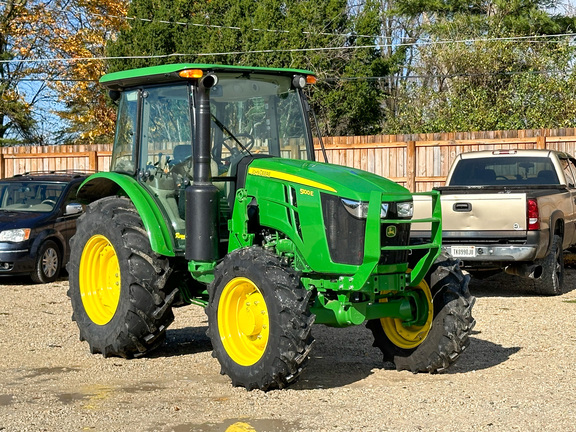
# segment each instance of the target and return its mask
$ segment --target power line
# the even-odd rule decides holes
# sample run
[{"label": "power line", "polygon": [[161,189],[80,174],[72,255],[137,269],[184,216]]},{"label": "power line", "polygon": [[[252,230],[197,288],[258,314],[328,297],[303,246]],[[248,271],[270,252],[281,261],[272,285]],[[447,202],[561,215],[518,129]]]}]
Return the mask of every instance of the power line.
[{"label": "power line", "polygon": [[465,44],[481,42],[512,41],[526,41],[532,43],[547,43],[551,41],[542,41],[543,38],[572,38],[576,37],[576,33],[562,33],[564,34],[520,36],[514,37],[490,38],[432,41],[423,41],[407,43],[363,45],[349,45],[334,47],[302,48],[253,50],[247,51],[237,51],[187,54],[181,53],[177,53],[158,55],[122,56],[114,56],[67,58],[14,59],[10,60],[0,60],[0,63],[40,63],[57,62],[66,63],[82,61],[127,60],[130,59],[153,59],[177,57],[199,57],[216,56],[235,55],[277,53],[296,52],[316,52],[342,50],[369,49],[376,49],[388,47],[413,46],[429,46],[443,44]]},{"label": "power line", "polygon": [[[237,26],[228,26],[212,24],[205,24],[180,21],[173,21],[154,19],[108,14],[100,14],[95,12],[91,12],[90,15],[106,19],[111,18],[132,21],[137,21],[149,23],[157,23],[171,25],[175,25],[187,27],[196,27],[242,31],[242,28]],[[343,37],[345,37],[380,39],[385,38],[385,36],[377,35],[361,35],[353,33],[340,33],[320,32],[298,31],[275,29],[252,28],[251,31],[258,32],[265,32],[286,34],[293,33],[298,33],[310,35],[317,35]],[[8,3],[4,1],[0,1],[0,4],[8,5]]]},{"label": "power line", "polygon": [[[360,46],[357,48],[377,48],[428,45],[459,43],[466,43],[487,42],[527,40],[531,42],[530,39],[556,38],[565,37],[575,37],[576,33],[563,33],[559,34],[552,34],[516,36],[505,37],[469,39],[443,40],[426,40],[411,42],[404,42],[380,44]],[[92,12],[91,15],[103,18],[113,18],[127,20],[174,25],[233,30],[242,31],[242,28],[237,26],[227,26],[212,24],[204,24],[180,21],[159,20],[129,16],[113,15],[106,15]],[[359,38],[386,39],[390,38],[389,36],[375,35],[364,35],[351,33],[340,33],[297,31],[277,29],[272,29],[252,28],[251,31],[258,32],[266,32],[287,34],[292,33],[299,33],[303,34]],[[307,50],[351,49],[356,48],[352,46],[343,46],[345,47],[323,48],[312,48]],[[193,55],[220,55],[252,53],[253,52],[234,52],[232,53],[217,53],[195,54]],[[8,5],[7,2],[0,0],[0,4]],[[287,50],[276,50],[271,52],[284,52]],[[155,57],[134,57],[132,58],[156,58]],[[175,55],[189,55],[187,54],[172,54]],[[260,52],[270,52],[267,50]],[[113,58],[103,58],[106,59],[115,59]]]}]

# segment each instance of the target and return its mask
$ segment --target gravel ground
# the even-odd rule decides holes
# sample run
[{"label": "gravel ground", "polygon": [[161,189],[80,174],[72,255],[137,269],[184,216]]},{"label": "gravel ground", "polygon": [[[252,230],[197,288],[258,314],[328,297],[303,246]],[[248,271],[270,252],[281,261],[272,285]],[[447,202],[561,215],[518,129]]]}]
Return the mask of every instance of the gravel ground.
[{"label": "gravel ground", "polygon": [[333,329],[318,325],[313,330],[316,341],[307,367],[298,382],[285,390],[265,392],[232,388],[227,377],[219,374],[219,365],[211,355],[211,344],[205,334],[207,322],[203,309],[192,306],[175,310],[176,320],[167,334],[167,343],[148,358],[129,360],[90,355],[87,344],[78,340],[78,329],[71,319],[71,307],[66,294],[68,283],[64,278],[53,284],[31,285],[26,278],[0,278],[0,431],[226,431],[230,432],[267,431],[576,431],[576,369],[576,334],[573,330],[576,307],[576,269],[567,269],[567,293],[557,297],[537,297],[527,286],[526,280],[506,275],[498,275],[483,281],[473,280],[470,291],[478,298],[473,312],[477,322],[469,348],[455,365],[445,373],[433,375],[398,372],[382,365],[380,352],[372,347],[372,334],[364,327]]}]

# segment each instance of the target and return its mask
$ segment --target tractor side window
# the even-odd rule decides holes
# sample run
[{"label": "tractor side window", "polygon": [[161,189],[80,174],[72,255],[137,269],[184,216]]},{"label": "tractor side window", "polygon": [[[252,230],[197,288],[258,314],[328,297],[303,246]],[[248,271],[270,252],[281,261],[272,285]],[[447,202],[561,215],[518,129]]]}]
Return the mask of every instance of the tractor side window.
[{"label": "tractor side window", "polygon": [[[283,120],[278,122],[279,135],[281,154],[282,157],[294,159],[308,159],[307,148],[308,137],[305,122],[305,116],[302,111],[302,105],[300,99],[294,95],[291,97],[287,94],[277,96],[277,118]],[[291,92],[296,94],[296,91]]]},{"label": "tractor side window", "polygon": [[137,119],[138,90],[123,92],[119,103],[119,107],[117,117],[116,131],[111,163],[111,171],[122,172],[133,174],[135,169],[135,146]]},{"label": "tractor side window", "polygon": [[176,164],[191,164],[192,158],[192,138],[190,106],[188,97],[189,89],[187,85],[180,84],[146,89],[143,93],[142,145],[140,167],[143,168],[167,172]]}]

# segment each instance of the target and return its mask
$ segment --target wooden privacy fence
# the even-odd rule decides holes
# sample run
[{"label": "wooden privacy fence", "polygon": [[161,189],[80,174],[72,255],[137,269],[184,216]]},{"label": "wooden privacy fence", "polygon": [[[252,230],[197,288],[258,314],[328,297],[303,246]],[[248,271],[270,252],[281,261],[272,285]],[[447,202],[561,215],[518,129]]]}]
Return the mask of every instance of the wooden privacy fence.
[{"label": "wooden privacy fence", "polygon": [[0,179],[27,172],[50,171],[70,171],[87,172],[108,171],[110,165],[112,145],[64,145],[62,146],[42,146],[34,147],[28,146],[0,148]]},{"label": "wooden privacy fence", "polygon": [[[466,151],[509,149],[551,149],[576,154],[576,129],[477,132],[442,134],[404,135],[388,135],[345,137],[328,137],[324,139],[328,161],[332,163],[359,168],[388,178],[405,186],[412,191],[425,191],[444,184],[449,168],[457,155]],[[25,172],[40,171],[80,171],[85,172],[108,171],[110,162],[112,145],[70,145],[68,146],[12,147],[0,148],[0,179]],[[323,161],[322,153],[317,145],[316,152],[316,160]]]}]

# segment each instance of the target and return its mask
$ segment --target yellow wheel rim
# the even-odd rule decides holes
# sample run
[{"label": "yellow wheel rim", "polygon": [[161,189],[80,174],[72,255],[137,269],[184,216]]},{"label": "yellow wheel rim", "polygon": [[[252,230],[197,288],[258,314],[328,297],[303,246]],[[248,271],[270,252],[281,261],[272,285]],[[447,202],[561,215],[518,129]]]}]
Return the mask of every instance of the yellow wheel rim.
[{"label": "yellow wheel rim", "polygon": [[421,326],[404,326],[402,320],[393,318],[381,318],[380,321],[383,329],[386,335],[393,344],[404,349],[411,349],[415,348],[423,342],[427,336],[432,326],[433,316],[433,307],[431,291],[427,283],[423,280],[415,289],[423,290],[428,303],[428,313],[426,323]]},{"label": "yellow wheel rim", "polygon": [[269,318],[267,306],[262,293],[252,281],[243,277],[237,277],[227,283],[222,292],[218,305],[218,327],[221,340],[224,348],[233,361],[242,366],[251,366],[260,360],[264,353],[269,339]]},{"label": "yellow wheel rim", "polygon": [[118,258],[114,248],[107,238],[102,235],[95,235],[88,240],[84,247],[80,261],[79,270],[79,285],[82,302],[88,316],[95,324],[105,325],[112,319],[118,307],[120,296],[120,270]]}]

